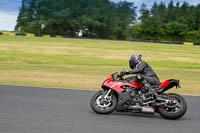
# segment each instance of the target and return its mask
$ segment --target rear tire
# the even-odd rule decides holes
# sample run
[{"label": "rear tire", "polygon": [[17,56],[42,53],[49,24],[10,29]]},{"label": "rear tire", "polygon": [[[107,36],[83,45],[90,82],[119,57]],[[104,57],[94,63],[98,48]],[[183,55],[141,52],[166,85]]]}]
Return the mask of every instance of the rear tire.
[{"label": "rear tire", "polygon": [[178,101],[178,105],[174,107],[174,110],[173,108],[169,108],[165,106],[160,106],[158,109],[159,114],[163,117],[167,119],[171,119],[173,120],[177,119],[181,117],[186,113],[187,109],[187,104],[185,100],[182,96],[175,93],[169,93],[165,95],[171,98],[176,99]]},{"label": "rear tire", "polygon": [[107,103],[107,105],[100,105],[100,100],[99,100],[103,94],[103,93],[104,92],[100,91],[98,92],[92,97],[90,101],[90,105],[93,111],[99,114],[107,114],[111,113],[116,109],[118,101],[116,95],[114,94],[112,94],[110,102],[111,103]]}]

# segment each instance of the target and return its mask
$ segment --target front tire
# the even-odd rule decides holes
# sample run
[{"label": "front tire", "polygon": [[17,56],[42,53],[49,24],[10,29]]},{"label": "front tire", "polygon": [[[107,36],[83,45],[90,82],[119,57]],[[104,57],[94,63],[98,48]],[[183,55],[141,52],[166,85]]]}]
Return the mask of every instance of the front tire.
[{"label": "front tire", "polygon": [[111,94],[110,99],[107,99],[107,102],[105,98],[103,102],[102,99],[103,93],[104,92],[100,91],[98,92],[92,97],[90,101],[90,105],[93,111],[99,114],[107,114],[111,113],[116,109],[118,101],[116,95],[112,94]]},{"label": "front tire", "polygon": [[165,95],[170,99],[172,99],[176,101],[176,105],[174,102],[175,105],[171,104],[172,105],[164,105],[159,107],[158,110],[159,114],[163,117],[167,119],[173,119],[173,120],[177,119],[181,117],[186,113],[187,109],[187,104],[184,98],[180,95],[174,93],[170,93]]}]

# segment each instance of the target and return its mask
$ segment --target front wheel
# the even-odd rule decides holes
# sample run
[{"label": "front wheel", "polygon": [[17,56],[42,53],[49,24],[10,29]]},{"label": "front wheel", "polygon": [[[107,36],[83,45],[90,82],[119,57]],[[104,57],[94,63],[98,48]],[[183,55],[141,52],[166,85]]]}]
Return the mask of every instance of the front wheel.
[{"label": "front wheel", "polygon": [[117,103],[117,99],[116,95],[112,94],[105,98],[101,98],[103,97],[103,93],[104,92],[100,91],[98,92],[92,97],[90,101],[90,105],[94,112],[101,114],[107,114],[111,113],[116,109],[117,105],[118,101]]},{"label": "front wheel", "polygon": [[179,118],[183,116],[186,113],[187,109],[187,104],[184,98],[180,95],[174,93],[170,93],[165,95],[167,96],[167,97],[171,102],[159,107],[158,110],[159,114],[165,118],[168,119],[174,119],[174,120]]}]

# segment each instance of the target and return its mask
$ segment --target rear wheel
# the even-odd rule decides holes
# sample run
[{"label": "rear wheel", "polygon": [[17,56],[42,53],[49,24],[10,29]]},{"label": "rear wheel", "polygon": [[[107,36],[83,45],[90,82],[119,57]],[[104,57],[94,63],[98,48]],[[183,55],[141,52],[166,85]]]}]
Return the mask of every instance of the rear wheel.
[{"label": "rear wheel", "polygon": [[104,92],[100,91],[98,92],[92,97],[90,101],[90,105],[94,112],[101,114],[107,114],[111,113],[116,109],[117,105],[117,99],[116,95],[112,94],[106,98],[103,98],[103,93]]},{"label": "rear wheel", "polygon": [[167,99],[172,101],[171,102],[159,107],[158,110],[159,114],[165,118],[168,119],[177,119],[181,117],[186,113],[187,109],[187,104],[184,98],[180,95],[174,93],[170,93],[165,95],[169,98]]}]

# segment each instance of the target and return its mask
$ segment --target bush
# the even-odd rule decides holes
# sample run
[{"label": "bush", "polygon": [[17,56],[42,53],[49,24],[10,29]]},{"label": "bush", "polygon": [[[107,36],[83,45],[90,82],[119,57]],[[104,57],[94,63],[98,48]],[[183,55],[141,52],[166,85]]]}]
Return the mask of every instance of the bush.
[{"label": "bush", "polygon": [[200,31],[188,31],[185,36],[185,41],[189,41],[196,42],[194,41],[199,42],[200,40]]}]

